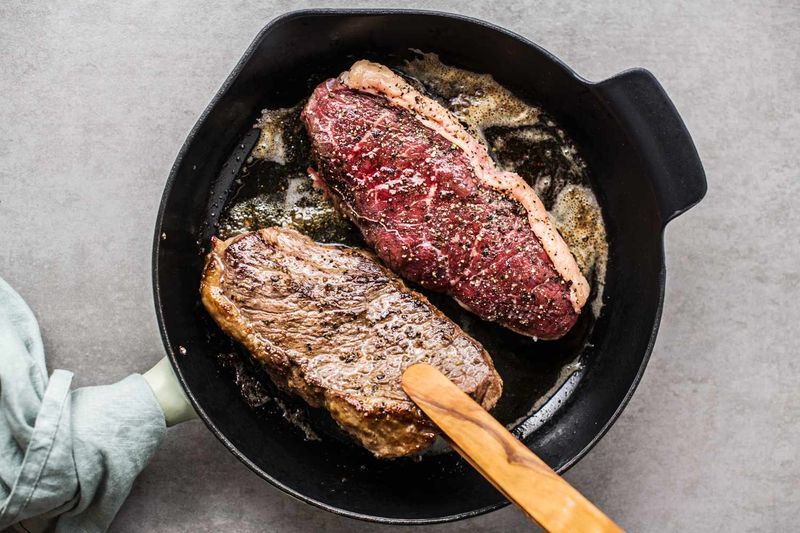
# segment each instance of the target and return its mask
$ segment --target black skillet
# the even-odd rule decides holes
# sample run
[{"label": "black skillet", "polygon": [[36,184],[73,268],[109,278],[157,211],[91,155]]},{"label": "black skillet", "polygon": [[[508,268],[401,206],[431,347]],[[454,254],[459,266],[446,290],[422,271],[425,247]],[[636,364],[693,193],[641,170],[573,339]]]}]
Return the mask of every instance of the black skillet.
[{"label": "black skillet", "polygon": [[[322,441],[307,440],[302,432],[287,423],[279,409],[251,409],[218,363],[216,354],[231,347],[203,312],[198,300],[198,284],[206,242],[230,193],[239,163],[256,139],[250,129],[261,109],[293,105],[306,97],[315,84],[346,69],[356,58],[366,57],[394,64],[411,55],[410,48],[438,53],[444,63],[478,72],[487,72],[519,96],[539,104],[562,124],[578,145],[591,171],[593,186],[602,208],[611,245],[602,312],[596,321],[586,317],[566,340],[555,344],[526,342],[498,327],[484,326],[476,335],[503,364],[498,364],[506,383],[505,404],[496,415],[506,424],[521,416],[513,429],[533,451],[560,473],[572,466],[601,438],[629,400],[643,372],[656,337],[663,300],[665,277],[663,234],[666,223],[701,200],[707,188],[704,173],[688,131],[661,86],[649,72],[637,68],[596,84],[582,79],[552,55],[526,39],[485,22],[449,14],[414,11],[368,10],[313,10],[290,13],[271,22],[259,34],[194,127],[179,154],[167,182],[157,220],[153,256],[153,278],[156,309],[165,347],[179,380],[200,417],[231,452],[263,478],[297,498],[339,514],[386,523],[429,523],[463,519],[506,506],[503,496],[453,453],[424,456],[421,460],[382,461],[325,431],[323,416],[309,412],[313,424],[319,418]],[[578,356],[583,364],[541,409],[529,414],[534,403],[555,379],[552,369]]]}]

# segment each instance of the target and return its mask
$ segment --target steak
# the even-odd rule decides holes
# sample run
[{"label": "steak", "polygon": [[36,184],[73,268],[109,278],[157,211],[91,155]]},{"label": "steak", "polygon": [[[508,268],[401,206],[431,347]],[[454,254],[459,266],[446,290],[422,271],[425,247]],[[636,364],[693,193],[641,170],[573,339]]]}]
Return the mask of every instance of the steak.
[{"label": "steak", "polygon": [[361,231],[367,243],[392,270],[427,289],[451,294],[461,305],[486,320],[495,321],[519,333],[545,339],[561,338],[575,323],[589,293],[589,285],[535,192],[519,175],[498,169],[483,145],[469,134],[460,122],[440,104],[421,93],[387,67],[366,61],[359,61],[337,78],[318,85],[301,114],[310,136],[317,169],[310,170],[316,181]]},{"label": "steak", "polygon": [[401,374],[409,366],[423,361],[435,366],[464,391],[489,410],[501,395],[502,383],[487,352],[421,295],[409,289],[370,252],[343,246],[318,244],[292,229],[271,228],[239,235],[224,242],[214,238],[201,281],[202,302],[223,331],[245,346],[280,388],[297,395],[312,406],[326,408],[337,424],[378,457],[396,457],[415,453],[429,446],[436,436],[432,424],[401,390]]}]

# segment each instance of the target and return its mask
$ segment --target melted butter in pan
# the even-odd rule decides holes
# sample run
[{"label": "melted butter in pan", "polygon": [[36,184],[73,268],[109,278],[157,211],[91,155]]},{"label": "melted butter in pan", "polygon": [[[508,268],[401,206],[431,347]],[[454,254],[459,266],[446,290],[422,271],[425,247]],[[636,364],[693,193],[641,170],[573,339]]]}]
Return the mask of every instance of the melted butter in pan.
[{"label": "melted butter in pan", "polygon": [[485,141],[484,131],[491,127],[499,126],[510,127],[530,126],[538,124],[541,110],[524,102],[498,83],[488,74],[480,74],[448,66],[442,63],[435,54],[420,54],[419,57],[407,62],[403,70],[405,74],[418,81],[427,92],[436,97],[460,120],[466,125],[472,134]]},{"label": "melted butter in pan", "polygon": [[598,317],[602,307],[602,299],[608,255],[608,246],[605,228],[599,206],[593,193],[586,185],[568,184],[557,195],[550,212],[557,228],[572,252],[581,271],[588,280],[593,280],[595,295],[590,303],[593,314]]},{"label": "melted butter in pan", "polygon": [[253,127],[262,130],[259,139],[237,180],[239,186],[228,203],[220,219],[218,236],[224,239],[246,232],[273,226],[292,227],[320,242],[336,242],[354,245],[362,244],[357,231],[334,207],[313,184],[306,170],[311,164],[308,141],[300,116],[303,102],[295,107],[263,111]]}]

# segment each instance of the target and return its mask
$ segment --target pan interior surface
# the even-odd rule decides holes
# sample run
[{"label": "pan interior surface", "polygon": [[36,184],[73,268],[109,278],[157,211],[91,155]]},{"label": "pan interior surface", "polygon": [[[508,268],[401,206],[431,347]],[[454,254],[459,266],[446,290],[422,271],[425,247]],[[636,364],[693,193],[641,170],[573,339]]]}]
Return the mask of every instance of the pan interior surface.
[{"label": "pan interior surface", "polygon": [[[520,101],[490,78],[444,65],[432,54],[416,54],[407,61],[381,57],[381,62],[396,61],[398,70],[429,95],[442,103],[466,122],[504,168],[517,171],[538,193],[577,257],[586,278],[593,282],[594,292],[579,323],[562,339],[543,343],[477,318],[448,297],[413,286],[486,348],[503,380],[504,393],[492,414],[522,438],[535,429],[530,417],[537,412],[539,424],[547,420],[539,408],[561,389],[562,402],[572,389],[562,387],[568,381],[576,384],[582,369],[582,357],[601,301],[607,257],[607,246],[602,216],[590,187],[589,175],[578,149],[552,117],[537,107]],[[357,228],[335,209],[332,203],[315,187],[307,169],[314,166],[308,136],[300,118],[303,102],[289,108],[263,110],[254,127],[235,148],[218,181],[232,183],[216,224],[210,223],[211,232],[221,239],[272,226],[289,226],[319,242],[366,247]],[[311,409],[276,391],[240,348],[232,344],[220,353],[220,363],[231,370],[231,379],[238,383],[243,397],[253,408],[260,408],[270,400],[292,406],[290,419],[302,433],[324,438],[324,432],[338,440],[350,442],[342,432],[328,430],[335,427],[325,411]],[[201,239],[201,250],[207,254],[208,239]],[[450,449],[445,446],[436,446],[428,454]]]},{"label": "pan interior surface", "polygon": [[[488,323],[476,323],[470,332],[504,363],[505,399],[496,416],[515,429],[524,442],[556,470],[563,471],[581,457],[613,421],[633,390],[652,346],[659,315],[663,285],[662,220],[640,155],[592,85],[583,81],[543,50],[500,29],[464,18],[425,12],[300,12],[274,21],[260,34],[191,133],[173,169],[160,209],[154,251],[154,282],[158,315],[164,340],[178,374],[199,414],[226,446],[259,475],[297,497],[331,511],[358,518],[393,523],[429,523],[469,517],[506,505],[504,498],[453,452],[387,461],[378,459],[338,435],[326,417],[271,389],[268,379],[246,363],[230,340],[218,330],[199,303],[198,287],[207,239],[219,231],[219,218],[238,189],[242,168],[259,141],[259,131],[251,129],[262,109],[290,108],[308,96],[318,82],[346,70],[355,59],[368,58],[396,66],[419,50],[436,53],[446,63],[475,72],[488,73],[524,100],[537,103],[563,125],[578,146],[591,172],[592,186],[603,209],[610,247],[602,312],[596,319],[588,313],[562,342],[536,343]],[[455,318],[462,312],[446,298],[432,296],[434,303]],[[560,386],[544,406],[533,404],[555,384]],[[562,370],[575,361],[582,363],[566,374]]]}]

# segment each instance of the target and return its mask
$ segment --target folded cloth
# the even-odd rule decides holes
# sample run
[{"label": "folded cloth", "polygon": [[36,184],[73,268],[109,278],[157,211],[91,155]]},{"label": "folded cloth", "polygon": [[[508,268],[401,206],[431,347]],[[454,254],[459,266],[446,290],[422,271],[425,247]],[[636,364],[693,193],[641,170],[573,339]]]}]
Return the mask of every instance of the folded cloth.
[{"label": "folded cloth", "polygon": [[106,530],[129,492],[133,481],[147,463],[164,437],[166,430],[164,415],[151,389],[141,375],[134,374],[112,385],[70,390],[72,373],[56,369],[48,379],[42,342],[35,317],[23,300],[4,280],[0,279],[0,530],[15,524],[20,530],[39,529],[45,522],[57,532],[100,532]]}]

